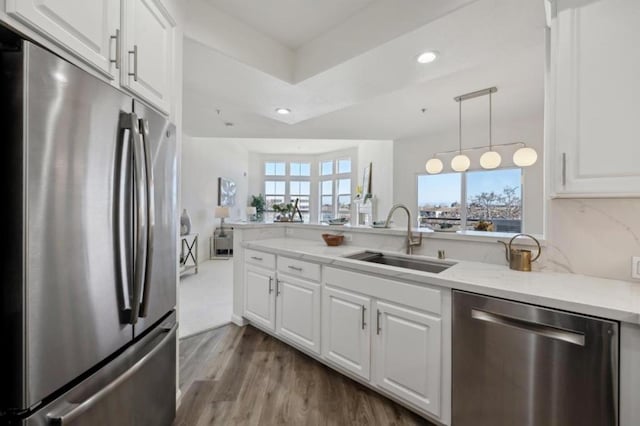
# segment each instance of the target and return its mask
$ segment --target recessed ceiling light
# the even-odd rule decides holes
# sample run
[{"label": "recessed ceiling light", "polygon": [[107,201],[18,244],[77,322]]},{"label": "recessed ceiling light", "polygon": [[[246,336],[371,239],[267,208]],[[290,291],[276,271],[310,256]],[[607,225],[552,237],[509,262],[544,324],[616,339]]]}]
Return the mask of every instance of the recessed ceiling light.
[{"label": "recessed ceiling light", "polygon": [[417,62],[421,64],[427,64],[432,62],[436,60],[438,56],[436,52],[430,51],[428,51],[421,54],[417,57]]},{"label": "recessed ceiling light", "polygon": [[287,115],[291,113],[291,110],[287,108],[277,108],[275,111],[279,114],[283,115]]}]

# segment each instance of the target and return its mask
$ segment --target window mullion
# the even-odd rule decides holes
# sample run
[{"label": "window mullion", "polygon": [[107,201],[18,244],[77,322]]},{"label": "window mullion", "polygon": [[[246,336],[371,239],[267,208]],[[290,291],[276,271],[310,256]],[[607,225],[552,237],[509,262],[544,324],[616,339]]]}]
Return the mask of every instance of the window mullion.
[{"label": "window mullion", "polygon": [[466,230],[467,224],[467,176],[468,176],[466,172],[463,171],[461,181],[461,198],[460,203],[461,207],[460,216],[461,220],[460,229],[462,230]]}]

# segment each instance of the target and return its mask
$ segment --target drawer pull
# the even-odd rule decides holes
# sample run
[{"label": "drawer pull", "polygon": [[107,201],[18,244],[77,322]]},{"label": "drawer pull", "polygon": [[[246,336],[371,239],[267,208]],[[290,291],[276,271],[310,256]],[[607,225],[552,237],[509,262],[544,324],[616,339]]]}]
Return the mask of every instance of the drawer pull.
[{"label": "drawer pull", "polygon": [[280,283],[282,282],[278,279],[275,280],[276,284],[276,296],[279,296],[281,292],[280,287]]},{"label": "drawer pull", "polygon": [[273,291],[272,285],[273,281],[273,277],[269,277],[269,281],[268,292],[270,295]]},{"label": "drawer pull", "polygon": [[303,270],[303,268],[293,266],[289,265],[288,268],[295,271],[300,272],[304,271]]},{"label": "drawer pull", "polygon": [[377,310],[377,320],[376,329],[376,333],[378,336],[381,332],[380,322],[381,312],[380,310]]},{"label": "drawer pull", "polygon": [[263,261],[263,258],[262,257],[252,256],[251,255],[251,259],[258,261]]},{"label": "drawer pull", "polygon": [[365,318],[366,307],[363,305],[362,304],[361,310],[362,318],[361,323],[362,323],[361,327],[363,331],[364,330],[366,325]]}]

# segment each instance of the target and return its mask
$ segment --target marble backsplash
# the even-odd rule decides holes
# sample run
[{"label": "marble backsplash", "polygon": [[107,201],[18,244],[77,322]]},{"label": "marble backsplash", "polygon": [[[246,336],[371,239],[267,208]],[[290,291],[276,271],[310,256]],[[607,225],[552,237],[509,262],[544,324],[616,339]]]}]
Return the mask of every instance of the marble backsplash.
[{"label": "marble backsplash", "polygon": [[[631,281],[631,256],[640,256],[640,199],[555,199],[548,202],[549,216],[546,237],[541,258],[533,264],[533,270],[573,273],[597,277]],[[324,232],[348,232],[352,240],[346,244],[382,251],[402,251],[405,246],[405,237],[401,235],[384,235],[380,233],[352,232],[342,228],[334,229],[291,225],[286,228],[267,226],[244,230],[246,240],[285,237],[319,240]],[[465,240],[443,239],[432,235],[424,237],[422,246],[415,249],[414,254],[436,257],[438,250],[445,250],[446,258],[506,265],[504,246],[493,240]]]},{"label": "marble backsplash", "polygon": [[640,199],[555,199],[548,202],[549,214],[547,230],[547,246],[543,256],[542,267],[547,270],[561,271],[613,279],[631,280],[631,256],[640,256]]}]

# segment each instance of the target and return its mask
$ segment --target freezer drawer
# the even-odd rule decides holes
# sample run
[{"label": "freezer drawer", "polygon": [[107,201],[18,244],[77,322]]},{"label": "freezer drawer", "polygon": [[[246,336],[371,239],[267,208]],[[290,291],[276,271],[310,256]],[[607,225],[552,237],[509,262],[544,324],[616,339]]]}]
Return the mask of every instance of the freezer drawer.
[{"label": "freezer drawer", "polygon": [[123,426],[154,426],[171,425],[175,416],[176,404],[176,332],[175,313],[168,319],[103,368],[51,403],[42,408],[23,422],[24,426],[60,425]]},{"label": "freezer drawer", "polygon": [[619,342],[618,323],[510,301],[454,291],[453,302],[453,426],[516,426],[614,426],[618,424],[618,356]]}]

